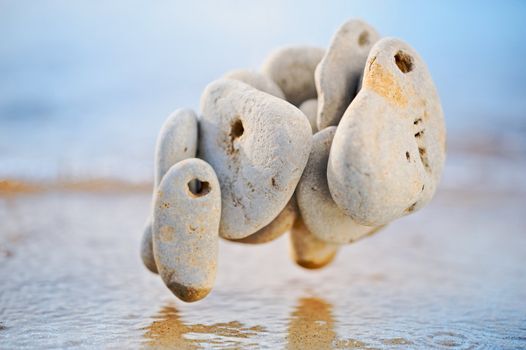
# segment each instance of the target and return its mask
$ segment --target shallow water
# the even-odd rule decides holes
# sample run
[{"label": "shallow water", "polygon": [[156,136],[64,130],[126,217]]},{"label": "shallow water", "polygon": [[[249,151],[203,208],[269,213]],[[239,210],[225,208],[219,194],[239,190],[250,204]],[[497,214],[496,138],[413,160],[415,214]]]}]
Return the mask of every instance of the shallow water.
[{"label": "shallow water", "polygon": [[91,194],[56,192],[0,198],[0,348],[163,348],[285,348],[296,349],[401,348],[453,348],[458,349],[491,348],[517,349],[526,347],[526,224],[524,195],[498,192],[460,192],[443,190],[428,208],[392,224],[376,236],[343,248],[331,266],[320,271],[307,271],[295,266],[288,258],[287,236],[262,246],[246,246],[225,242],[221,244],[217,284],[212,293],[202,301],[188,305],[175,299],[158,278],[142,266],[139,256],[141,229],[149,208],[149,194]]}]

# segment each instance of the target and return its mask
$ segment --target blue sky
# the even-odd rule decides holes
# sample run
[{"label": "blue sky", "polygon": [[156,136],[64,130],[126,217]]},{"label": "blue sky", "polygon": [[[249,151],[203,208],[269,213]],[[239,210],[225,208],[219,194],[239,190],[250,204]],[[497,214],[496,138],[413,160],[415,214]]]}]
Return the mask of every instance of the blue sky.
[{"label": "blue sky", "polygon": [[[362,18],[374,26],[382,35],[402,38],[415,48],[427,62],[442,99],[449,132],[460,134],[472,129],[526,131],[526,1],[366,1],[215,1],[196,2],[120,0],[110,1],[0,1],[0,147],[0,156],[35,151],[23,149],[25,141],[37,142],[51,153],[61,152],[65,143],[80,150],[87,143],[101,156],[109,152],[121,152],[129,142],[137,145],[137,152],[142,153],[141,142],[145,142],[148,153],[161,123],[172,110],[182,107],[198,108],[200,95],[207,83],[233,68],[258,68],[267,54],[276,47],[289,44],[307,44],[326,47],[337,28],[349,18]],[[103,144],[97,152],[96,143]]]}]

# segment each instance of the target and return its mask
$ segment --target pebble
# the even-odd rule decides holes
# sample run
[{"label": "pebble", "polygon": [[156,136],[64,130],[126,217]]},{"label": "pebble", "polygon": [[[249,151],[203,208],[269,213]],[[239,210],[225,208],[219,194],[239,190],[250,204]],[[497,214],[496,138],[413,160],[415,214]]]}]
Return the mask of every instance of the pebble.
[{"label": "pebble", "polygon": [[403,41],[392,38],[385,38],[376,43],[371,50],[365,68],[362,88],[344,115],[336,131],[330,153],[327,173],[330,192],[336,204],[357,222],[369,226],[379,226],[413,212],[427,204],[433,196],[440,179],[445,159],[445,127],[443,113],[438,95],[426,65],[416,51]]},{"label": "pebble", "polygon": [[306,46],[290,46],[281,48],[268,55],[259,72],[245,69],[232,70],[207,86],[201,97],[201,117],[190,110],[179,110],[169,117],[159,135],[156,152],[153,214],[146,224],[141,250],[143,262],[153,273],[158,271],[167,287],[181,300],[189,302],[203,299],[212,289],[217,268],[219,238],[246,244],[270,243],[290,231],[291,258],[300,266],[316,270],[332,262],[341,245],[351,243],[382,230],[388,223],[423,207],[432,199],[438,185],[445,161],[445,124],[439,98],[427,67],[415,50],[401,40],[381,37],[371,26],[361,20],[349,20],[337,30],[327,50]]},{"label": "pebble", "polygon": [[273,80],[266,76],[258,72],[250,70],[244,69],[238,69],[229,72],[223,76],[225,77],[223,78],[237,80],[247,84],[259,90],[270,94],[281,99],[285,99],[284,94],[280,88]]},{"label": "pebble", "polygon": [[316,98],[317,94],[314,78],[314,74],[316,67],[324,55],[325,50],[321,48],[306,46],[287,46],[279,49],[271,53],[264,62],[261,69],[262,73],[272,79],[281,89],[285,95],[287,101],[297,106],[301,105],[301,103],[309,99]]},{"label": "pebble", "polygon": [[298,215],[298,211],[294,196],[277,217],[269,224],[251,235],[241,239],[232,241],[248,244],[261,244],[270,242],[280,237],[291,229]]},{"label": "pebble", "polygon": [[292,259],[300,266],[309,269],[318,269],[327,265],[332,262],[337,253],[339,245],[326,242],[319,239],[310,232],[304,224],[302,219],[300,216],[294,224],[291,230],[290,237]]},{"label": "pebble", "polygon": [[319,113],[317,117],[317,125],[319,130],[332,125],[337,125],[345,111],[358,91],[361,78],[368,55],[373,44],[379,40],[380,36],[371,26],[360,20],[350,20],[341,26],[333,37],[330,45],[315,72],[315,79],[319,104]]},{"label": "pebble", "polygon": [[171,291],[180,299],[187,302],[197,301],[208,295],[214,284],[216,272],[219,238],[218,233],[221,210],[221,193],[218,180],[212,167],[203,160],[193,158],[181,161],[172,166],[163,178],[159,186],[155,200],[153,228],[153,250],[157,267],[164,282]]},{"label": "pebble", "polygon": [[306,118],[300,110],[283,100],[257,90],[246,84],[234,80],[220,79],[207,86],[201,100],[202,115],[200,121],[199,157],[210,163],[216,172],[221,185],[222,203],[222,213],[219,233],[224,239],[239,239],[249,236],[270,223],[283,209],[291,198],[307,162],[311,146],[311,128]]},{"label": "pebble", "polygon": [[319,239],[328,242],[338,244],[351,243],[367,235],[376,228],[364,226],[357,223],[341,209],[336,204],[333,200],[327,182],[327,164],[331,147],[332,140],[336,131],[336,126],[331,126],[317,133],[313,137],[313,141],[311,151],[308,162],[297,188],[296,195],[299,209],[305,225],[311,233]]},{"label": "pebble", "polygon": [[318,104],[317,99],[310,99],[305,101],[300,105],[300,109],[305,115],[309,121],[312,131],[313,134],[317,132],[318,128],[317,127],[317,114]]},{"label": "pebble", "polygon": [[[154,186],[154,197],[156,190],[162,179],[171,166],[182,160],[196,156],[198,127],[198,118],[194,111],[190,109],[178,109],[168,117],[162,127],[157,140],[155,155]],[[144,231],[141,244],[141,257],[144,264],[151,272],[157,273],[152,247],[152,217],[150,216],[147,221]]]}]

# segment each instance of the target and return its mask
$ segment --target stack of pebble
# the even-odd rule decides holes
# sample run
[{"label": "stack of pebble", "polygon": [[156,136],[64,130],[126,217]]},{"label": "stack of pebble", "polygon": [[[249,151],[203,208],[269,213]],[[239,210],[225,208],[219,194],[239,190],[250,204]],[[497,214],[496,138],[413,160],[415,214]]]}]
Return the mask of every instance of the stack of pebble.
[{"label": "stack of pebble", "polygon": [[412,47],[397,38],[382,38],[370,25],[358,20],[349,20],[336,32],[328,49],[300,46],[280,48],[267,58],[260,71],[236,70],[209,84],[202,95],[200,116],[188,109],[177,110],[166,120],[159,135],[155,157],[155,187],[152,213],[145,230],[142,246],[142,259],[149,270],[160,274],[167,287],[180,299],[188,302],[203,299],[212,289],[216,273],[219,238],[250,244],[270,242],[290,230],[292,257],[301,266],[312,269],[323,267],[332,260],[340,247],[377,232],[389,222],[422,208],[434,195],[445,161],[445,126],[439,97],[425,63]]}]

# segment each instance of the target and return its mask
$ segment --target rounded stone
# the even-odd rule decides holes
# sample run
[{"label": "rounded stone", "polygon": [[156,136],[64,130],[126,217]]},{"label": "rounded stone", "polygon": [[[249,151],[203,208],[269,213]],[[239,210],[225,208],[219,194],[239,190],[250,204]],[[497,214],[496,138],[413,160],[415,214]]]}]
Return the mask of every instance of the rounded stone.
[{"label": "rounded stone", "polygon": [[280,213],[291,198],[307,162],[311,144],[311,130],[308,121],[300,110],[283,100],[257,90],[246,84],[234,80],[222,79],[212,83],[206,88],[201,101],[202,114],[200,122],[199,157],[209,162],[216,172],[221,185],[222,203],[222,213],[220,229],[220,236],[229,239],[239,239],[249,236],[268,224]]},{"label": "rounded stone", "polygon": [[305,115],[309,121],[312,131],[313,134],[317,132],[317,114],[318,104],[317,99],[310,99],[305,101],[300,105],[300,109]]},{"label": "rounded stone", "polygon": [[305,225],[311,233],[321,240],[332,243],[339,244],[343,244],[353,242],[367,235],[376,228],[364,226],[357,223],[335,204],[331,196],[327,181],[327,166],[332,140],[336,131],[336,127],[332,126],[324,129],[313,136],[313,141],[311,151],[308,162],[296,190],[296,196],[299,209]]},{"label": "rounded stone", "polygon": [[277,217],[272,222],[256,232],[244,238],[232,241],[240,243],[251,244],[261,244],[270,242],[280,237],[291,229],[298,215],[298,211],[294,196]]},{"label": "rounded stone", "polygon": [[229,72],[225,74],[224,78],[229,79],[237,80],[247,84],[259,90],[270,94],[281,99],[286,99],[282,91],[278,85],[274,81],[268,77],[258,72],[250,70],[244,69],[238,69]]},{"label": "rounded stone", "polygon": [[292,259],[300,266],[309,269],[318,269],[323,267],[332,262],[340,246],[320,240],[310,232],[304,224],[302,219],[300,216],[295,222],[290,232],[291,253]]},{"label": "rounded stone", "polygon": [[374,43],[378,41],[380,36],[371,26],[360,20],[350,20],[341,26],[333,37],[330,45],[315,72],[315,80],[318,96],[319,109],[317,119],[317,125],[319,130],[332,125],[338,125],[339,121],[359,89],[360,81],[369,52]]},{"label": "rounded stone", "polygon": [[264,62],[261,69],[264,74],[269,77],[280,87],[288,101],[297,106],[306,100],[317,97],[316,88],[314,80],[314,71],[325,53],[324,49],[315,47],[305,46],[289,46],[278,49],[270,54]]},{"label": "rounded stone", "polygon": [[193,158],[181,161],[172,166],[163,178],[159,186],[155,201],[153,227],[153,250],[156,263],[159,273],[167,287],[180,299],[187,302],[197,301],[205,297],[212,290],[216,273],[219,238],[218,233],[221,208],[221,193],[219,183],[212,167],[203,160]]},{"label": "rounded stone", "polygon": [[[158,136],[155,150],[154,179],[154,197],[161,179],[171,166],[182,160],[196,156],[198,127],[198,118],[194,111],[190,109],[178,109],[167,118],[162,127]],[[141,243],[141,257],[144,264],[151,272],[157,273],[152,247],[152,216],[147,219]]]},{"label": "rounded stone", "polygon": [[360,224],[371,226],[381,225],[419,209],[429,202],[435,192],[442,172],[445,159],[445,127],[443,113],[438,94],[425,64],[415,50],[401,40],[390,38],[385,38],[376,43],[371,50],[364,72],[363,87],[345,113],[336,131],[330,153],[327,172],[330,192],[337,205]]}]

